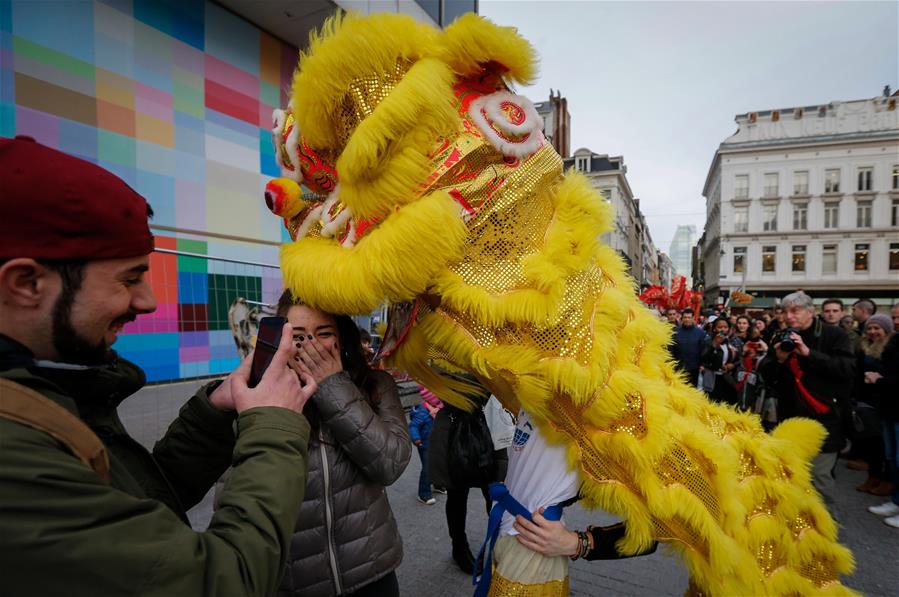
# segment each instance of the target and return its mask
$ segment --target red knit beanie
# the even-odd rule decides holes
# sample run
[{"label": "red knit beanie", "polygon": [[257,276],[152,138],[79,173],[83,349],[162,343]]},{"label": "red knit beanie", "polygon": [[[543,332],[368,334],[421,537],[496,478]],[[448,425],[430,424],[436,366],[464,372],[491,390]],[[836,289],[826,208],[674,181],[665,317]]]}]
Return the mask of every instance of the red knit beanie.
[{"label": "red knit beanie", "polygon": [[89,260],[137,257],[148,254],[154,249],[154,241],[148,226],[149,208],[145,199],[115,175],[91,163],[39,144],[30,137],[18,136],[14,139],[0,138],[0,258],[26,257],[49,260]]}]

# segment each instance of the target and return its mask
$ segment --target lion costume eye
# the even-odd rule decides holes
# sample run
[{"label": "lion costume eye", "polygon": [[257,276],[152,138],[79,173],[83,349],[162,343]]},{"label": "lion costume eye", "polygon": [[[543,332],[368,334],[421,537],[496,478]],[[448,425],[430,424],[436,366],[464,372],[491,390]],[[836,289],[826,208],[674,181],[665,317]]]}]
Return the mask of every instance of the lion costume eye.
[{"label": "lion costume eye", "polygon": [[524,158],[532,154],[542,147],[545,140],[542,133],[542,120],[530,100],[525,97],[505,91],[500,91],[473,100],[469,108],[469,116],[495,148],[505,156]]}]

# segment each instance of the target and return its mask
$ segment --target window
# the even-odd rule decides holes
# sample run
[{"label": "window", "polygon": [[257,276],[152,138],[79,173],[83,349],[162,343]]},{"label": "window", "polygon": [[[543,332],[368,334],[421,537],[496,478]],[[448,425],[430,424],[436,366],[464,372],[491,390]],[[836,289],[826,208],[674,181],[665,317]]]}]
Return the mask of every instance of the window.
[{"label": "window", "polygon": [[749,197],[749,175],[736,175],[735,180],[735,186],[734,197],[737,199],[745,199]]},{"label": "window", "polygon": [[857,190],[861,192],[866,191],[871,191],[872,185],[873,167],[864,167],[858,169],[858,186]]},{"label": "window", "polygon": [[834,229],[838,228],[839,222],[839,202],[824,202],[824,229]]},{"label": "window", "polygon": [[762,272],[775,272],[776,266],[776,246],[762,246]]},{"label": "window", "polygon": [[792,272],[805,272],[806,254],[806,245],[792,245]]},{"label": "window", "polygon": [[899,270],[899,243],[890,243],[889,248],[889,270]]},{"label": "window", "polygon": [[590,168],[590,156],[579,156],[575,158],[575,166],[578,171],[584,172],[588,172]]},{"label": "window", "polygon": [[768,204],[763,206],[763,231],[777,231],[777,204]]},{"label": "window", "polygon": [[764,176],[764,197],[777,197],[779,193],[779,188],[778,173],[766,173]]},{"label": "window", "polygon": [[808,194],[808,185],[809,175],[808,171],[796,171],[794,174],[794,178],[793,195],[803,195]]},{"label": "window", "polygon": [[734,207],[734,232],[748,232],[748,206]]},{"label": "window", "polygon": [[793,230],[807,230],[807,204],[803,203],[801,204],[795,204],[793,207]]},{"label": "window", "polygon": [[822,274],[836,274],[837,270],[837,244],[825,244],[822,248]]},{"label": "window", "polygon": [[891,203],[891,226],[895,227],[899,226],[899,199],[893,199]]},{"label": "window", "polygon": [[733,273],[743,273],[744,271],[746,251],[746,246],[742,247],[733,247]]},{"label": "window", "polygon": [[872,224],[871,219],[872,205],[872,201],[857,201],[857,221],[856,226],[859,228],[869,228]]},{"label": "window", "polygon": [[891,188],[894,190],[899,190],[899,165],[894,165],[892,168],[891,178],[892,180]]},{"label": "window", "polygon": [[829,169],[825,171],[825,193],[838,193],[840,190],[840,169]]},{"label": "window", "polygon": [[869,244],[865,243],[861,244],[855,244],[855,248],[854,267],[855,271],[868,271]]}]

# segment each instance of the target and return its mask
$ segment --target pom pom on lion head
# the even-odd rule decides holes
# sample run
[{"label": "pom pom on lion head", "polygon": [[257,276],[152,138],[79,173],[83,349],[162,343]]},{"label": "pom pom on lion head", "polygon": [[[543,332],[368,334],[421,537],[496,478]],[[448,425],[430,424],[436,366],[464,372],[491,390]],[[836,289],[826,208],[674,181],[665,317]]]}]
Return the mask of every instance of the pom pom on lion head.
[{"label": "pom pom on lion head", "polygon": [[302,53],[293,83],[292,105],[300,132],[309,146],[321,155],[336,156],[336,169],[340,177],[340,200],[360,219],[378,219],[422,195],[421,186],[433,169],[429,156],[440,139],[453,133],[460,125],[458,99],[452,90],[458,79],[490,74],[501,76],[508,82],[527,83],[535,76],[536,63],[533,48],[512,28],[499,26],[474,14],[463,15],[442,32],[405,15],[384,13],[366,17],[341,13],[329,19],[320,31],[311,36],[309,49]]}]

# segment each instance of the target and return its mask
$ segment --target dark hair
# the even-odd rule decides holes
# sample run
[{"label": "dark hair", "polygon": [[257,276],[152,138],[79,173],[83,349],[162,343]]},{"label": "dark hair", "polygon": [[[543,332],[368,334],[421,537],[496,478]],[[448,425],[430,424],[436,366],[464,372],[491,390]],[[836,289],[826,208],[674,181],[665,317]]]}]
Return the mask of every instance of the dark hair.
[{"label": "dark hair", "polygon": [[723,317],[720,317],[716,318],[714,322],[712,322],[712,328],[714,329],[715,325],[716,327],[719,322],[724,322],[729,330],[731,325],[727,317]]},{"label": "dark hair", "polygon": [[873,300],[867,299],[860,299],[853,303],[853,307],[860,306],[871,314],[876,313],[877,309],[876,305]]},{"label": "dark hair", "polygon": [[359,328],[360,341],[363,343],[372,343],[372,337],[370,333],[366,330],[362,328]]},{"label": "dark hair", "polygon": [[[357,325],[350,317],[345,315],[329,314],[335,319],[341,352],[341,362],[344,370],[348,372],[356,385],[361,388],[365,388],[371,371],[363,351],[360,336],[360,331]],[[303,301],[295,298],[289,289],[285,289],[278,301],[276,314],[285,318],[290,308],[296,305],[306,305]]]},{"label": "dark hair", "polygon": [[693,309],[689,308],[685,308],[681,313],[681,315],[686,315],[688,314],[692,316],[694,313]]},{"label": "dark hair", "polygon": [[64,301],[68,299],[74,299],[74,296],[80,289],[83,283],[85,270],[87,263],[85,260],[38,260],[38,263],[59,274],[62,282],[62,292],[61,296]]},{"label": "dark hair", "polygon": [[822,309],[829,304],[835,304],[839,305],[840,309],[840,310],[844,310],[844,304],[841,299],[830,298],[832,299],[827,299],[821,304]]},{"label": "dark hair", "polygon": [[738,321],[742,319],[745,319],[750,326],[752,326],[752,320],[748,315],[742,314],[737,316],[736,317],[736,321]]}]

